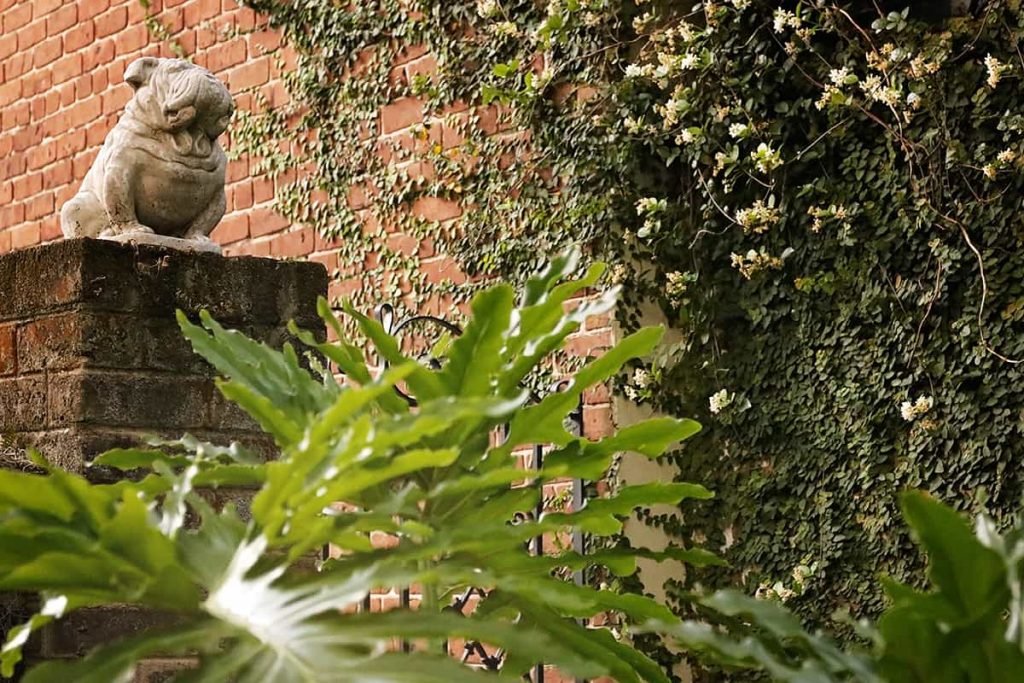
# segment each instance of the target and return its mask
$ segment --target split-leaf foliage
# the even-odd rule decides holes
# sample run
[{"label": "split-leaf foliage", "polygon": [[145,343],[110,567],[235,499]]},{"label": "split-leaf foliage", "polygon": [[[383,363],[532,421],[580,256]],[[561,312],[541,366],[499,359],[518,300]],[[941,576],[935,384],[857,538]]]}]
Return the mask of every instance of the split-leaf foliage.
[{"label": "split-leaf foliage", "polygon": [[[180,327],[197,352],[222,374],[219,391],[251,415],[277,443],[278,457],[263,462],[240,446],[218,447],[188,437],[153,447],[113,450],[99,457],[97,465],[142,475],[101,485],[37,459],[45,474],[0,470],[0,589],[41,592],[43,608],[28,623],[11,631],[2,651],[3,675],[11,674],[31,633],[74,610],[101,605],[129,605],[171,613],[173,625],[101,646],[78,661],[48,661],[31,668],[24,680],[97,683],[128,680],[135,662],[151,655],[195,654],[200,666],[177,677],[186,681],[444,681],[496,680],[441,653],[440,639],[475,640],[508,652],[499,680],[512,680],[540,661],[582,678],[610,676],[619,681],[667,681],[660,667],[606,627],[587,627],[581,620],[612,612],[627,622],[674,621],[669,609],[649,598],[574,584],[567,575],[598,563],[621,575],[634,572],[637,558],[673,558],[700,567],[720,560],[699,548],[672,548],[658,553],[619,547],[584,555],[568,549],[532,556],[526,542],[542,534],[554,539],[580,529],[593,536],[614,535],[637,506],[710,498],[712,493],[697,484],[665,482],[628,487],[576,510],[555,510],[533,517],[547,482],[601,476],[621,450],[634,450],[653,458],[700,428],[690,420],[653,419],[597,441],[567,432],[566,419],[585,389],[612,376],[624,362],[651,352],[663,332],[653,327],[632,333],[573,377],[565,389],[532,403],[520,381],[591,314],[608,311],[616,292],[567,309],[567,302],[598,283],[604,268],[598,265],[569,281],[579,258],[568,254],[531,279],[518,303],[512,286],[497,284],[476,296],[465,332],[451,343],[443,368],[435,371],[406,356],[377,320],[347,308],[385,369],[377,373],[359,346],[347,340],[328,344],[293,326],[316,367],[337,366],[346,378],[306,369],[293,345],[275,351],[202,315],[198,326],[179,313]],[[414,588],[423,594],[419,609],[353,613],[373,588]],[[204,492],[247,487],[254,494],[245,514],[230,504],[214,510]],[[524,471],[515,451],[536,442],[552,447],[540,471]],[[453,597],[471,586],[490,591],[469,616],[446,608]],[[341,324],[324,300],[319,310],[328,326],[343,335]],[[335,555],[310,571],[310,557],[329,544]],[[417,397],[415,409],[394,391],[399,383]],[[398,638],[413,643],[412,653],[389,648]],[[394,538],[385,548],[371,541],[380,532]],[[494,437],[507,424],[507,439]]]},{"label": "split-leaf foliage", "polygon": [[698,622],[687,622],[667,628],[687,648],[735,669],[764,671],[773,680],[791,683],[824,683],[844,681],[863,683],[1008,683],[1024,679],[1024,634],[1021,571],[1024,558],[1024,526],[1018,524],[1001,535],[990,516],[978,515],[974,531],[956,511],[918,490],[901,495],[902,513],[918,543],[929,557],[929,590],[920,590],[888,578],[881,582],[890,604],[875,625],[865,620],[850,623],[861,638],[861,647],[841,647],[832,637],[806,631],[798,618],[777,602],[756,599],[734,590],[722,590],[698,600],[730,625],[729,632]]}]

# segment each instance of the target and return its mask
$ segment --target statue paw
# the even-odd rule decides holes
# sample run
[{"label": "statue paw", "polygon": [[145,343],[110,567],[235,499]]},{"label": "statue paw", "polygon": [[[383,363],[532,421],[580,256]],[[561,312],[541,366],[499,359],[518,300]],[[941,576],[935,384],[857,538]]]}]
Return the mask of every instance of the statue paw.
[{"label": "statue paw", "polygon": [[133,234],[154,234],[154,230],[146,226],[136,222],[137,223],[129,223],[112,225],[100,233],[99,238],[107,238]]},{"label": "statue paw", "polygon": [[206,233],[202,232],[187,232],[183,237],[183,239],[190,241],[202,243],[213,243],[213,241]]}]

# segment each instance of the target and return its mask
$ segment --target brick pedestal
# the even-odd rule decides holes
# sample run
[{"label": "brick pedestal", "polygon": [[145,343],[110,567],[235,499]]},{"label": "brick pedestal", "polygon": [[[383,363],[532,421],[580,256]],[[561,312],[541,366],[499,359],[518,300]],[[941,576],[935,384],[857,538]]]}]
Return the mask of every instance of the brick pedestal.
[{"label": "brick pedestal", "polygon": [[205,309],[224,325],[277,346],[287,337],[286,323],[293,319],[304,328],[323,331],[315,310],[316,296],[326,294],[327,278],[324,267],[313,263],[178,252],[151,247],[122,245],[100,240],[69,240],[0,256],[0,466],[25,467],[24,450],[31,446],[68,470],[81,471],[94,456],[114,446],[137,445],[144,434],[158,434],[176,438],[186,432],[214,442],[242,441],[257,447],[268,442],[252,421],[222,398],[213,385],[211,368],[192,351],[173,318],[177,308],[193,315]]},{"label": "brick pedestal", "polygon": [[[206,309],[222,324],[278,347],[286,338],[288,320],[323,335],[323,324],[316,315],[316,297],[327,293],[327,275],[323,266],[313,263],[187,253],[94,240],[70,240],[0,256],[0,467],[30,468],[25,449],[35,447],[54,463],[99,480],[116,474],[86,467],[95,456],[112,447],[138,445],[143,436],[153,434],[176,438],[187,432],[218,444],[238,441],[270,455],[273,444],[248,417],[221,397],[213,382],[214,370],[194,353],[176,325],[175,312],[178,308],[193,316]],[[168,615],[124,607],[84,609],[45,628],[27,649],[28,659],[81,656],[94,646],[164,623]],[[35,602],[29,595],[0,594],[0,634],[29,615]],[[142,663],[135,672],[137,683],[156,683],[189,664],[189,659],[153,660]],[[227,490],[214,492],[214,498],[245,500],[248,492]]]}]

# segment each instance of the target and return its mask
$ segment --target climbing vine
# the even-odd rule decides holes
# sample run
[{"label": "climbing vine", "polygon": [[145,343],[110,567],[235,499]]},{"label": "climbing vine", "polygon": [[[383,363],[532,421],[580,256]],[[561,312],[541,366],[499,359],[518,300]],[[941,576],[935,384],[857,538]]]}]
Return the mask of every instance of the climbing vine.
[{"label": "climbing vine", "polygon": [[[684,478],[707,482],[719,497],[684,519],[653,519],[670,531],[722,549],[733,565],[720,576],[700,574],[702,584],[739,581],[749,592],[788,602],[813,621],[825,622],[836,607],[873,615],[881,609],[876,574],[919,580],[921,561],[897,520],[896,494],[907,487],[922,487],[962,510],[985,506],[1002,522],[1022,496],[1024,441],[1024,255],[1022,251],[1024,17],[1018,0],[901,3],[731,0],[690,5],[652,0],[368,0],[355,3],[249,0],[298,54],[285,79],[293,104],[242,116],[232,136],[232,150],[261,158],[259,170],[293,179],[277,196],[281,211],[338,241],[342,278],[362,304],[387,298],[442,308],[465,299],[478,281],[432,281],[419,268],[425,253],[448,253],[469,275],[521,280],[538,258],[574,241],[611,263],[628,296],[619,322],[635,327],[643,303],[655,300],[680,337],[652,362],[634,367],[617,388],[629,398],[675,414],[699,417],[707,429],[675,456]],[[406,98],[420,98],[424,114],[411,130],[387,135],[380,110]],[[457,222],[426,221],[416,209],[431,200],[450,200],[463,208]],[[434,57],[437,68],[404,78],[392,67],[412,50]],[[419,246],[410,251],[396,235],[410,236]]]}]

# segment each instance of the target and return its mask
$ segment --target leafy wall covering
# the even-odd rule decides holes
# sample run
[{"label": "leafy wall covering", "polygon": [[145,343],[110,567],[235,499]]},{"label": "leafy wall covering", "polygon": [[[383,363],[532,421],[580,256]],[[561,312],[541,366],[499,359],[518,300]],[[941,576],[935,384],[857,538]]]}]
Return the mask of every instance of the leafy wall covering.
[{"label": "leafy wall covering", "polygon": [[[704,481],[719,497],[681,520],[657,520],[674,533],[724,551],[733,566],[721,575],[693,575],[706,585],[739,580],[748,591],[786,601],[814,621],[826,621],[835,607],[873,615],[882,607],[876,573],[919,582],[923,564],[898,522],[897,493],[920,486],[963,511],[986,505],[1000,524],[1022,494],[1024,313],[1022,89],[1024,20],[1018,0],[883,7],[870,3],[724,1],[693,4],[615,0],[381,0],[353,3],[253,0],[300,55],[288,81],[294,105],[243,118],[235,149],[261,154],[270,172],[306,171],[277,198],[286,214],[340,240],[343,262],[374,297],[411,288],[411,301],[462,301],[475,284],[433,284],[418,273],[416,253],[384,249],[379,262],[368,257],[394,234],[410,235],[452,255],[466,272],[521,281],[540,255],[579,241],[592,258],[607,258],[632,299],[619,311],[622,324],[635,327],[638,303],[655,299],[684,340],[623,377],[618,390],[673,414],[697,417],[707,428],[676,455],[683,479]],[[423,109],[415,134],[390,136],[381,122],[410,99]],[[409,209],[426,199],[458,203],[463,213],[458,224],[428,222]],[[396,80],[390,65],[409,49],[421,49],[436,59],[436,69]]]}]

